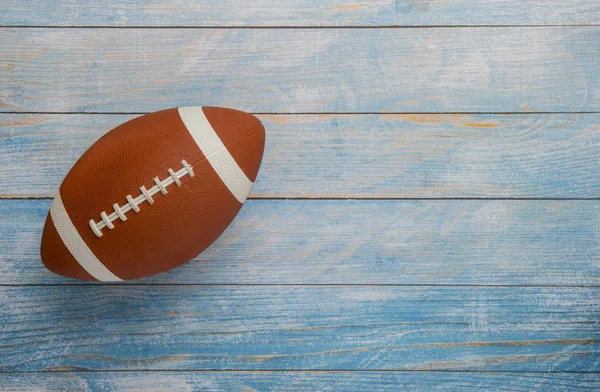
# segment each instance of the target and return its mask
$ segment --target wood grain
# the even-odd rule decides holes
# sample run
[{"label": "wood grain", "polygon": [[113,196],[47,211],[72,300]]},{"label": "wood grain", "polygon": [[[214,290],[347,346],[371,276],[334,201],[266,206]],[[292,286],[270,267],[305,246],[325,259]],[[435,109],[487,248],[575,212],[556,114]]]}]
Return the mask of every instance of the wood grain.
[{"label": "wood grain", "polygon": [[433,0],[368,1],[360,0],[332,1],[317,1],[273,0],[254,2],[238,0],[213,1],[165,0],[139,0],[123,2],[112,0],[99,1],[59,0],[33,3],[16,0],[4,0],[3,7],[11,10],[0,15],[0,25],[37,26],[384,26],[395,25],[412,26],[416,25],[435,26],[443,25],[596,24],[600,23],[600,7],[597,2],[584,0],[525,0],[521,1],[499,0],[486,1],[470,0],[439,1]]},{"label": "wood grain", "polygon": [[[266,156],[250,197],[317,198],[446,198],[461,197],[600,198],[600,114],[426,115],[259,115],[267,130]],[[110,115],[0,114],[0,197],[51,197],[72,165],[88,147],[108,130],[136,116],[132,115]]]},{"label": "wood grain", "polygon": [[[233,223],[217,242],[193,261],[166,273],[132,282],[136,284],[176,283],[199,284],[361,284],[530,285],[600,286],[600,203],[593,201],[493,201],[452,200],[435,201],[249,200]],[[78,284],[83,282],[60,277],[46,270],[39,259],[40,233],[50,205],[49,200],[0,200],[0,238],[4,239],[0,252],[0,284]]]},{"label": "wood grain", "polygon": [[[600,224],[600,113],[600,83],[600,3],[582,0],[400,1],[245,1],[134,0],[129,2],[61,0],[33,4],[8,0],[3,3],[0,26],[54,26],[50,28],[0,28],[0,112],[0,172],[0,380],[1,390],[371,390],[543,390],[600,389]],[[260,114],[269,132],[266,157],[252,197],[230,228],[210,249],[188,264],[164,274],[123,285],[88,284],[59,277],[45,270],[39,259],[39,240],[50,200],[9,200],[15,197],[49,197],[77,157],[104,132],[141,112],[197,104],[235,107]],[[567,200],[276,200],[272,198],[423,198],[571,198]],[[115,26],[120,28],[63,28],[59,26]]]},{"label": "wood grain", "polygon": [[66,372],[11,374],[0,374],[0,382],[4,392],[79,391],[120,391],[124,392],[153,391],[195,391],[199,390],[207,392],[236,391],[362,391],[366,392],[381,391],[410,392],[450,391],[475,392],[494,390],[531,392],[532,391],[561,392],[568,390],[596,390],[600,388],[599,374],[571,373],[502,373],[498,372],[484,373],[454,372],[379,372],[314,371],[276,372],[271,371],[185,372]]},{"label": "wood grain", "polygon": [[571,27],[360,29],[36,29],[0,28],[0,111],[117,112],[147,112],[170,107],[201,104],[231,107],[253,112],[570,112],[600,111],[600,27]]},{"label": "wood grain", "polygon": [[0,371],[105,370],[200,370],[204,369],[277,370],[334,369],[345,370],[418,370],[555,371],[599,372],[600,368],[600,308],[598,288],[405,287],[327,286],[108,286],[4,287],[0,291],[4,307],[0,315],[2,350]]}]

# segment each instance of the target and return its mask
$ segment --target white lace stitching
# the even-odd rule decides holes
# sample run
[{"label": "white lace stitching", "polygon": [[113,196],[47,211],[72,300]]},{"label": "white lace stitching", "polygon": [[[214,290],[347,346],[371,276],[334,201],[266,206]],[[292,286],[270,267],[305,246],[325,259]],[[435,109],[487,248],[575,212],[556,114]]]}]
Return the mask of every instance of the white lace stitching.
[{"label": "white lace stitching", "polygon": [[97,222],[90,218],[89,224],[92,230],[97,237],[102,237],[102,229],[107,227],[111,230],[115,227],[112,222],[118,219],[125,222],[128,218],[124,215],[132,209],[136,213],[140,211],[139,205],[146,200],[150,205],[154,204],[154,199],[151,197],[159,192],[165,196],[168,192],[166,188],[170,185],[174,183],[179,187],[181,183],[180,179],[186,175],[190,177],[194,177],[194,173],[192,167],[184,160],[181,161],[183,168],[176,172],[169,168],[168,170],[169,176],[162,181],[157,177],[154,178],[155,185],[147,190],[144,185],[140,187],[141,194],[135,198],[130,195],[126,196],[127,203],[119,207],[118,203],[113,204],[114,212],[108,214],[104,211],[100,212],[101,220]]}]

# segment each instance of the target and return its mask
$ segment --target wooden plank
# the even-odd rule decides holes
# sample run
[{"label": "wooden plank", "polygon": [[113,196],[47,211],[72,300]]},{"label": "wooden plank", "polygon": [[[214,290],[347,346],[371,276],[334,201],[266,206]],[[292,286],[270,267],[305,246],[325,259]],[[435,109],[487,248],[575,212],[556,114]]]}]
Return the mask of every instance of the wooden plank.
[{"label": "wooden plank", "polygon": [[[433,115],[259,115],[268,132],[265,158],[250,197],[321,198],[442,198],[465,197],[600,198],[600,114]],[[0,197],[52,197],[69,169],[88,146],[110,129],[134,117],[129,115],[0,114]]]},{"label": "wooden plank", "polygon": [[600,371],[600,315],[599,288],[582,288],[343,286],[108,286],[0,287],[3,309],[0,313],[2,348],[0,371],[145,370],[213,370],[218,369],[263,370],[439,370],[596,372]]},{"label": "wooden plank", "polygon": [[116,390],[124,392],[153,391],[252,391],[363,391],[428,392],[434,390],[472,392],[499,390],[521,391],[526,392],[534,391],[561,392],[567,390],[600,390],[600,378],[598,374],[569,373],[510,373],[430,372],[361,372],[317,371],[275,372],[271,371],[189,372],[152,372],[64,372],[42,373],[0,374],[0,382],[4,392],[77,391],[112,391]]},{"label": "wooden plank", "polygon": [[315,1],[274,0],[255,2],[236,0],[214,1],[164,0],[105,1],[58,0],[36,3],[13,0],[4,0],[3,7],[8,11],[0,15],[0,25],[37,26],[378,26],[401,25],[405,26],[474,25],[557,24],[600,24],[600,7],[597,2],[584,0],[527,0],[516,2],[508,0],[479,1],[475,0],[434,1],[428,0],[406,1],[369,1],[360,0],[332,1]]},{"label": "wooden plank", "polygon": [[[166,273],[131,283],[248,284],[357,284],[532,285],[600,286],[600,204],[596,201],[512,201],[462,200],[426,201],[278,200],[249,200],[231,226],[217,242],[193,261]],[[39,259],[39,244],[41,232],[50,204],[49,200],[0,200],[0,284],[48,284],[63,283],[76,284],[81,282],[57,276],[46,270]]]},{"label": "wooden plank", "polygon": [[253,112],[508,112],[600,111],[600,27],[474,28],[308,29],[42,29],[0,28],[0,111],[22,111],[147,112],[169,107],[200,104],[233,107]]}]

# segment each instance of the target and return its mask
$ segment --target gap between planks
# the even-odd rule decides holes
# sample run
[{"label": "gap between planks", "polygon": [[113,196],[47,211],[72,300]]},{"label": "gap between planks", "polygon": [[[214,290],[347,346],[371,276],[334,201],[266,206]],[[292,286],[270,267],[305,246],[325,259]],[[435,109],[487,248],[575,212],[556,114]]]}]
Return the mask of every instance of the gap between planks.
[{"label": "gap between planks", "polygon": [[[314,196],[316,197],[306,196],[292,197],[265,195],[266,196],[257,195],[247,197],[247,200],[285,200],[292,201],[296,200],[309,201],[382,201],[392,200],[405,201],[450,201],[454,200],[459,201],[600,201],[598,197],[563,198],[533,197],[526,198],[520,197],[455,197],[427,198],[389,197],[322,197]],[[15,194],[5,194],[0,196],[0,200],[53,200],[53,196],[47,195]]]},{"label": "gap between planks", "polygon": [[468,24],[450,25],[396,25],[392,24],[388,25],[370,26],[321,26],[317,25],[299,26],[261,26],[257,25],[249,26],[194,26],[190,25],[174,26],[154,26],[150,25],[140,26],[115,26],[93,25],[25,25],[0,25],[0,28],[44,29],[160,29],[167,30],[188,29],[193,30],[210,29],[244,30],[271,29],[326,30],[359,29],[365,30],[370,29],[425,29],[448,28],[527,28],[550,27],[598,27],[600,24],[517,24],[513,25],[503,24],[495,24],[473,25]]},{"label": "gap between planks", "polygon": [[600,286],[596,285],[539,285],[516,284],[514,285],[506,284],[424,284],[364,283],[290,283],[187,283],[136,283],[134,280],[118,283],[99,282],[89,281],[81,281],[81,283],[50,283],[28,284],[0,284],[0,288],[5,287],[17,287],[21,288],[32,287],[71,287],[124,286],[152,287],[157,286],[222,287],[430,287],[473,288],[554,288],[577,289],[598,289]]},{"label": "gap between planks", "polygon": [[[494,112],[479,111],[475,112],[460,111],[456,112],[416,112],[412,111],[406,112],[397,111],[391,112],[371,112],[367,111],[363,112],[255,112],[249,111],[251,115],[286,116],[294,115],[300,116],[305,115],[309,116],[318,115],[350,115],[354,116],[367,115],[527,115],[531,114],[540,115],[567,114],[600,114],[600,111],[546,111]],[[11,115],[145,115],[153,112],[123,112],[77,111],[0,111],[0,114]]]},{"label": "gap between planks", "polygon": [[32,374],[73,373],[81,374],[88,373],[191,373],[207,373],[211,372],[228,373],[286,373],[290,372],[297,373],[429,373],[440,373],[491,374],[504,374],[504,373],[517,374],[600,374],[600,372],[570,371],[530,371],[526,370],[522,371],[512,370],[484,370],[480,371],[474,370],[433,370],[405,369],[401,370],[387,369],[365,369],[361,370],[341,369],[314,369],[310,370],[302,369],[258,369],[254,370],[234,369],[196,369],[192,370],[180,369],[159,370],[155,369],[125,370],[121,369],[103,370],[95,370],[87,369],[83,370],[71,369],[66,369],[62,370],[17,371],[5,372],[0,371],[0,375],[5,374]]}]

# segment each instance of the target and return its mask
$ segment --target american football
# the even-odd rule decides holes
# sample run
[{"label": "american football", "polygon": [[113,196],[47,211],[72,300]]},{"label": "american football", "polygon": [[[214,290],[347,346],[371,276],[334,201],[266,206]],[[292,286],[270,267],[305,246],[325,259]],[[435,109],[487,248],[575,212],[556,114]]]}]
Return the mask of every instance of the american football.
[{"label": "american football", "polygon": [[65,177],[53,201],[45,223],[41,243],[41,259],[48,269],[60,275],[83,280],[118,281],[147,277],[176,267],[195,257],[215,241],[234,219],[246,199],[257,176],[264,149],[265,131],[260,121],[252,115],[238,110],[213,107],[182,107],[147,114],[129,121],[109,131],[84,153]]}]

